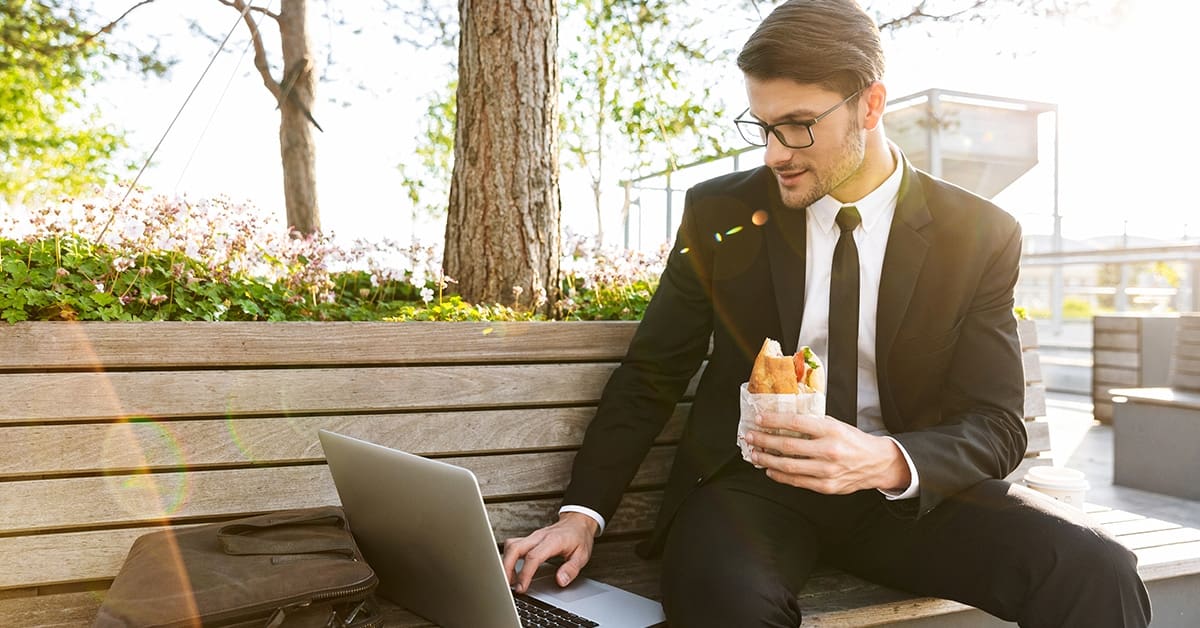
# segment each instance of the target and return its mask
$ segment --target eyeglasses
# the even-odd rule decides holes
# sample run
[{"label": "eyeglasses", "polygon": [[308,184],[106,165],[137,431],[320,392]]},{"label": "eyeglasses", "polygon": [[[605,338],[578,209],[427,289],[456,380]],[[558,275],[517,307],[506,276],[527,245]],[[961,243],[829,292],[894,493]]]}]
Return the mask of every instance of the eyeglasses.
[{"label": "eyeglasses", "polygon": [[757,121],[741,119],[749,112],[749,108],[742,112],[734,121],[743,139],[754,146],[766,146],[768,142],[768,134],[773,133],[776,138],[783,146],[793,149],[802,149],[812,146],[815,141],[811,127],[835,111],[847,102],[861,93],[860,89],[809,121],[797,122],[784,122],[768,125]]}]

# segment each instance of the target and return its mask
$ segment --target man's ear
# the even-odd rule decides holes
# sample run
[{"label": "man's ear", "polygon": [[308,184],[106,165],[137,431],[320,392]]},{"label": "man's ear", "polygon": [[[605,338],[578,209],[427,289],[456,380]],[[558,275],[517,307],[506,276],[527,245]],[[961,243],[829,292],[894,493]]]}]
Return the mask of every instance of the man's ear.
[{"label": "man's ear", "polygon": [[887,93],[886,86],[880,81],[876,81],[862,91],[859,106],[861,111],[865,108],[864,128],[868,130],[874,130],[882,120],[887,100]]}]

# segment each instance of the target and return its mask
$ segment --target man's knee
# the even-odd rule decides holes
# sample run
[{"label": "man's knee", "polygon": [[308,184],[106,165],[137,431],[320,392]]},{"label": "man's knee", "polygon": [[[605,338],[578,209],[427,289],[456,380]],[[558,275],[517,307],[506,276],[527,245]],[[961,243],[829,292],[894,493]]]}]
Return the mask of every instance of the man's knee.
[{"label": "man's knee", "polygon": [[798,575],[806,572],[805,560],[799,560],[775,543],[769,541],[761,529],[741,517],[754,506],[739,501],[742,497],[725,495],[720,499],[705,499],[706,494],[693,495],[679,511],[666,539],[662,559],[662,592],[664,609],[671,625],[686,628],[709,626],[775,626],[793,628],[801,623],[798,600],[791,588]]},{"label": "man's knee", "polygon": [[[698,564],[679,566],[669,563],[664,555],[662,578],[662,592],[664,609],[671,625],[686,628],[698,627],[765,626],[794,628],[800,624],[800,608],[795,594],[787,590],[777,578],[771,578],[766,571],[749,565],[734,569]],[[693,553],[703,557],[704,551],[697,547]]]},{"label": "man's knee", "polygon": [[1051,528],[1039,543],[1049,559],[1043,562],[1044,567],[1025,613],[1029,625],[1042,625],[1037,622],[1055,616],[1047,609],[1052,607],[1060,614],[1054,621],[1044,625],[1097,626],[1145,626],[1150,620],[1150,602],[1143,582],[1138,574],[1136,555],[1110,535],[1092,526],[1060,523]]}]

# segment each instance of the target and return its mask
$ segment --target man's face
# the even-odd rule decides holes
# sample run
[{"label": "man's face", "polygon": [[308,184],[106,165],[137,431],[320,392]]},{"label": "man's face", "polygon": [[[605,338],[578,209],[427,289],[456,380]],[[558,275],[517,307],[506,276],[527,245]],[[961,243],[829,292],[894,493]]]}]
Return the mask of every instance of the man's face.
[{"label": "man's face", "polygon": [[[838,197],[837,190],[854,179],[863,166],[866,139],[860,123],[861,96],[836,109],[811,128],[814,144],[804,149],[793,149],[783,146],[773,134],[769,136],[763,162],[774,171],[784,205],[794,209],[803,209],[827,194]],[[843,95],[816,85],[800,83],[789,79],[775,79],[761,80],[746,76],[746,88],[752,117],[766,124],[810,121],[843,99]]]}]

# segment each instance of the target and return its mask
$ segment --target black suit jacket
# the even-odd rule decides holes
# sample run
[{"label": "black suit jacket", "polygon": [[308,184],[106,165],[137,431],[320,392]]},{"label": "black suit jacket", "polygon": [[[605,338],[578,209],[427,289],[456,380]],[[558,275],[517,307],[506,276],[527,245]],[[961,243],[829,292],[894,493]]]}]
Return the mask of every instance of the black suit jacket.
[{"label": "black suit jacket", "polygon": [[[783,208],[772,172],[766,167],[705,181],[688,192],[680,229],[658,288],[619,368],[612,375],[576,460],[564,503],[585,505],[610,520],[624,490],[712,345],[667,485],[656,529],[646,552],[657,552],[678,506],[688,493],[739,454],[735,441],[740,383],[747,381],[756,354],[766,336],[780,340],[786,353],[795,351],[802,319],[805,281],[806,211]],[[905,516],[920,517],[955,493],[988,478],[1002,478],[1015,468],[1027,448],[1023,416],[1024,377],[1013,309],[1020,250],[1020,229],[1015,220],[990,202],[922,172],[906,167],[883,264],[877,315],[877,372],[883,423],[911,456],[920,478],[920,497],[891,503]]]}]

